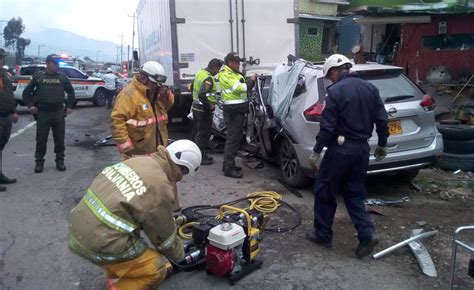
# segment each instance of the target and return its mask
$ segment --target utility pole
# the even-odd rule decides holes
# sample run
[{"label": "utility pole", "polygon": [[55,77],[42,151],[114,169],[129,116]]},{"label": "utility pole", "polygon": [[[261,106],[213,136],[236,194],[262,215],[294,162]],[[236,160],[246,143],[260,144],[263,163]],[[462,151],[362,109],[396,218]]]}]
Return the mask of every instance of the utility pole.
[{"label": "utility pole", "polygon": [[[129,15],[127,16],[129,17],[133,17],[132,22],[133,20],[132,28],[133,26],[132,31],[132,48],[131,46],[132,51],[132,55],[133,55],[134,47],[135,31],[135,25],[136,13],[134,13],[133,16]],[[134,63],[135,61],[132,56],[132,61],[131,66],[133,71],[134,66],[135,67]]]},{"label": "utility pole", "polygon": [[98,60],[99,52],[101,52],[101,50],[97,50],[96,57],[96,65],[98,65]]},{"label": "utility pole", "polygon": [[47,45],[38,45],[38,61],[40,58],[40,53],[41,47],[45,47]]},{"label": "utility pole", "polygon": [[127,69],[130,70],[130,45],[127,45]]},{"label": "utility pole", "polygon": [[124,35],[122,34],[121,33],[121,38],[120,53],[120,64],[122,67],[123,61],[123,39]]},{"label": "utility pole", "polygon": [[116,60],[116,64],[118,67],[119,55],[119,50],[120,46],[117,46]]}]

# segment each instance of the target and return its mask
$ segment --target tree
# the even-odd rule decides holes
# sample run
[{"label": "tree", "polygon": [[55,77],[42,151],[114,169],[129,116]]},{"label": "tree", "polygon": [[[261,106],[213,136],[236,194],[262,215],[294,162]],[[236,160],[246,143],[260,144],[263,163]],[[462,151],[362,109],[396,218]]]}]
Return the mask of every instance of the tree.
[{"label": "tree", "polygon": [[5,46],[13,48],[16,50],[16,63],[19,64],[24,56],[25,49],[31,42],[29,39],[23,38],[21,36],[25,29],[25,25],[23,24],[22,20],[19,16],[18,19],[14,18],[10,19],[3,32],[4,34]]}]

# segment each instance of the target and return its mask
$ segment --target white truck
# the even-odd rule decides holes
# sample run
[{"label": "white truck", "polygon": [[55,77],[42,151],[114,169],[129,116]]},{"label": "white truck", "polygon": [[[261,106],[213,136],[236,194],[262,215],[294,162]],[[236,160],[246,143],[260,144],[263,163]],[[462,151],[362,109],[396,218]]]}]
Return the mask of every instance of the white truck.
[{"label": "white truck", "polygon": [[159,61],[164,67],[168,77],[166,84],[173,87],[176,93],[175,105],[170,113],[170,123],[185,121],[192,101],[191,94],[187,87],[199,70],[206,67],[209,61],[213,58],[223,59],[228,52],[236,52],[246,60],[243,65],[243,73],[253,73],[270,72],[290,54],[297,55],[298,39],[296,0],[261,0],[255,1],[231,0],[140,0],[137,9],[138,37],[141,64],[147,61]]}]

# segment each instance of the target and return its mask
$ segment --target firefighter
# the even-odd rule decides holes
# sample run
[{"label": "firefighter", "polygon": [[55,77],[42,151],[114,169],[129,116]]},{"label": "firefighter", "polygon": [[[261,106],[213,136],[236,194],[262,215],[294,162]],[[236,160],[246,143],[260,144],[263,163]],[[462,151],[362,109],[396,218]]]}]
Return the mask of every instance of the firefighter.
[{"label": "firefighter", "polygon": [[[188,173],[192,175],[197,171],[201,162],[201,153],[196,144],[188,140],[178,140],[166,147],[159,146],[156,152],[148,156],[139,156],[105,168],[95,179],[80,202],[69,214],[69,247],[73,252],[106,270],[108,289],[150,289],[160,283],[172,273],[172,266],[168,259],[178,262],[184,257],[183,243],[177,235],[172,209],[178,202],[174,194],[176,183],[182,179],[183,175]],[[142,229],[156,250],[150,248],[140,236]]]},{"label": "firefighter", "polygon": [[[4,175],[2,169],[2,153],[10,137],[12,127],[12,123],[16,123],[18,120],[18,115],[16,112],[16,103],[14,97],[14,88],[12,84],[11,78],[8,72],[8,68],[4,69],[4,61],[7,54],[3,48],[0,48],[0,184],[10,184],[15,183],[16,179],[9,178]],[[0,191],[6,191],[7,187],[0,185]]]},{"label": "firefighter", "polygon": [[243,74],[239,71],[241,59],[236,53],[231,52],[225,57],[224,61],[225,65],[223,70],[219,72],[218,77],[222,93],[223,108],[223,112],[227,133],[224,151],[223,171],[225,176],[233,178],[242,178],[241,168],[235,165],[235,157],[242,141],[243,135],[245,116],[248,111],[248,100],[247,93],[253,86],[256,76],[252,76],[247,83]]},{"label": "firefighter", "polygon": [[[28,111],[35,116],[37,123],[35,161],[36,159],[35,173],[39,173],[43,171],[44,163],[44,157],[46,153],[48,136],[51,127],[55,146],[54,150],[56,157],[55,161],[57,170],[62,171],[67,170],[64,163],[65,151],[64,139],[65,137],[65,115],[72,113],[71,109],[75,102],[75,93],[72,85],[67,76],[59,71],[59,66],[60,58],[56,55],[52,54],[47,56],[46,61],[46,70],[35,73],[23,92],[23,100],[28,107]],[[68,97],[66,101],[64,92],[66,92]]]},{"label": "firefighter", "polygon": [[[342,194],[348,212],[358,233],[359,244],[355,253],[358,258],[362,258],[370,254],[379,241],[375,228],[364,204],[366,191],[365,181],[369,160],[370,148],[367,140],[372,136],[373,128],[375,123],[378,137],[378,145],[374,154],[376,162],[384,159],[387,154],[386,148],[388,135],[388,117],[377,88],[354,73],[350,73],[351,63],[344,55],[334,54],[325,61],[323,69],[324,77],[332,81],[332,85],[327,88],[327,95],[320,125],[320,130],[316,137],[316,142],[309,160],[314,170],[319,170],[318,178],[314,188],[315,199],[314,206],[314,223],[315,231],[306,234],[307,239],[320,245],[331,247],[333,235],[332,226],[336,208],[336,193]],[[328,148],[320,165],[320,155],[324,147]]]},{"label": "firefighter", "polygon": [[216,103],[216,91],[217,93],[216,83],[214,77],[219,71],[222,65],[222,61],[218,59],[214,58],[209,63],[206,69],[202,69],[197,73],[192,86],[192,90],[193,102],[192,107],[193,117],[195,124],[195,129],[196,133],[195,138],[195,142],[199,147],[203,155],[202,161],[202,165],[211,165],[214,159],[206,154],[211,133],[213,114]]},{"label": "firefighter", "polygon": [[124,160],[136,155],[144,155],[154,153],[158,145],[168,146],[168,132],[167,128],[168,118],[167,112],[174,105],[174,96],[170,89],[164,85],[166,78],[164,69],[158,62],[150,61],[144,64],[141,68],[139,74],[134,77],[131,83],[122,90],[117,97],[111,115],[111,129],[112,135],[116,142],[118,149]]}]

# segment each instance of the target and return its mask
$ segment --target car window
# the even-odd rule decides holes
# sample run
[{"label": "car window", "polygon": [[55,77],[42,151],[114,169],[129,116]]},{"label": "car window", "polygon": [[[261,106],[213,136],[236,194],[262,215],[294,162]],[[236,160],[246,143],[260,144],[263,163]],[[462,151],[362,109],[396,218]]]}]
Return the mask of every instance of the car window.
[{"label": "car window", "polygon": [[328,86],[332,84],[333,83],[329,80],[323,77],[321,77],[317,79],[318,89],[319,96],[321,102],[321,97],[324,97],[326,94],[326,90]]},{"label": "car window", "polygon": [[393,103],[407,101],[421,100],[424,93],[399,70],[394,71],[375,71],[359,72],[362,78],[368,81],[378,88],[381,98],[384,103]]},{"label": "car window", "polygon": [[32,75],[37,72],[40,71],[44,70],[44,67],[38,66],[34,66],[30,67],[24,67],[20,68],[20,75]]},{"label": "car window", "polygon": [[305,92],[306,92],[306,78],[305,76],[300,74],[298,77],[297,85],[296,86],[293,96],[293,98],[295,98],[299,96]]},{"label": "car window", "polygon": [[68,78],[84,79],[85,78],[83,74],[80,72],[72,68],[61,68],[60,70],[64,72]]}]

